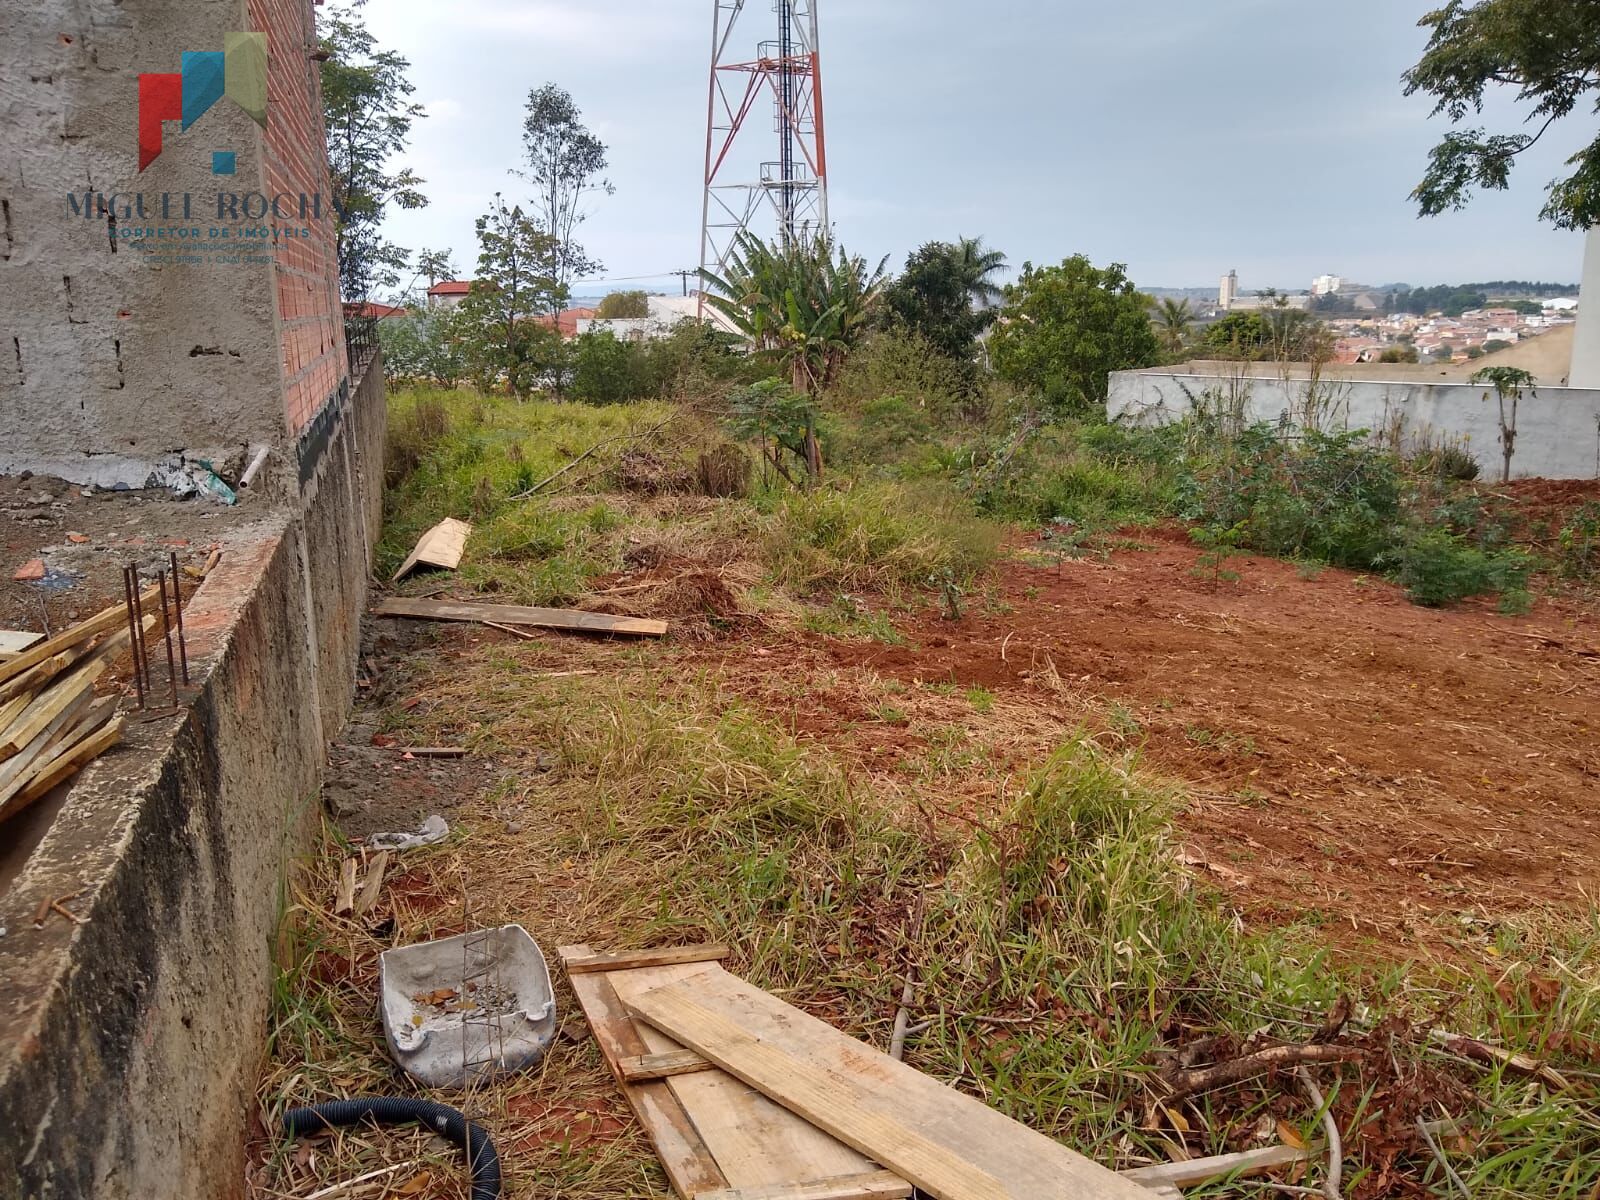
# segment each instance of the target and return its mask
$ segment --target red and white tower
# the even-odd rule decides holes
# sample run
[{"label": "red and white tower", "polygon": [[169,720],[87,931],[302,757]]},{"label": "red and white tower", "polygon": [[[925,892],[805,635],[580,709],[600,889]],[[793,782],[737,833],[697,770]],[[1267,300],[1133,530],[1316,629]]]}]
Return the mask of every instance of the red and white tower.
[{"label": "red and white tower", "polygon": [[[701,268],[721,274],[741,230],[765,230],[768,210],[776,217],[776,234],[787,242],[811,237],[828,230],[827,171],[816,0],[715,0],[705,173]],[[777,21],[763,30],[755,12],[769,6]]]}]

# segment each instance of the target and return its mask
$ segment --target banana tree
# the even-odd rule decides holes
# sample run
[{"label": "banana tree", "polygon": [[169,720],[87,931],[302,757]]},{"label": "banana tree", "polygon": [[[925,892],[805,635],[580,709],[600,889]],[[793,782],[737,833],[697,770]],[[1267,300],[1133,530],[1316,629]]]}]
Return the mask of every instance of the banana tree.
[{"label": "banana tree", "polygon": [[[871,271],[864,259],[836,248],[828,236],[770,244],[744,232],[730,253],[723,274],[703,273],[710,290],[706,300],[750,341],[756,353],[781,366],[796,391],[817,400],[867,329],[882,291],[887,256]],[[813,420],[807,426],[804,442],[808,476],[814,482],[821,477],[822,463]]]}]

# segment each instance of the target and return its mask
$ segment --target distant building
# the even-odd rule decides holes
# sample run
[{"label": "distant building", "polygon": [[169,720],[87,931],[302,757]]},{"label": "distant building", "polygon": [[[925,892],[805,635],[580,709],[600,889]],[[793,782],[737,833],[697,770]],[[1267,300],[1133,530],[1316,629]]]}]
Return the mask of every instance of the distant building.
[{"label": "distant building", "polygon": [[1219,307],[1225,312],[1230,311],[1238,295],[1238,278],[1236,270],[1231,270],[1228,274],[1221,278],[1219,290]]},{"label": "distant building", "polygon": [[1311,295],[1316,296],[1330,295],[1339,293],[1346,283],[1343,277],[1331,275],[1323,275],[1317,277],[1313,282],[1311,288]]},{"label": "distant building", "polygon": [[346,302],[342,305],[345,319],[382,319],[407,316],[409,311],[405,308],[370,301],[364,303]]},{"label": "distant building", "polygon": [[580,322],[592,320],[596,315],[598,310],[590,307],[574,307],[555,315],[545,315],[537,318],[538,322],[546,328],[553,328],[564,340],[578,337]]},{"label": "distant building", "polygon": [[448,309],[456,307],[466,299],[471,289],[472,281],[460,280],[440,281],[428,289],[427,296],[427,305],[429,309]]},{"label": "distant building", "polygon": [[[577,321],[577,333],[609,332],[621,340],[636,342],[665,338],[678,324],[698,319],[700,303],[697,295],[684,297],[652,295],[647,297],[648,311],[644,318],[601,319],[592,317]],[[706,316],[712,325],[727,332],[738,332],[725,316],[708,306]]]}]

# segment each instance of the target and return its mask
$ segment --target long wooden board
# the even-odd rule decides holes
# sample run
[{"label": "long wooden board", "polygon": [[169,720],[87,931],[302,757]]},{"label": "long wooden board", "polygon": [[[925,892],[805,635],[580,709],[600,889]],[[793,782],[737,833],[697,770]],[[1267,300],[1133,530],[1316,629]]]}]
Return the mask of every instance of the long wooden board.
[{"label": "long wooden board", "polygon": [[[877,1199],[910,1196],[911,1186],[898,1178],[891,1185],[875,1164],[719,1069],[644,1081],[628,1081],[620,1067],[621,1062],[683,1053],[671,1038],[629,1017],[626,1000],[656,987],[690,978],[709,967],[704,963],[677,964],[568,975],[602,1052],[654,1147],[680,1200],[694,1200],[719,1194],[759,1196],[789,1187],[830,1185],[837,1191],[848,1183],[859,1194]],[[562,960],[593,961],[596,957],[586,945],[561,947]]]},{"label": "long wooden board", "polygon": [[422,599],[389,598],[373,610],[380,616],[418,619],[531,626],[578,632],[651,637],[663,637],[669,628],[665,621],[570,610],[477,603],[455,603]]},{"label": "long wooden board", "polygon": [[469,523],[453,518],[446,518],[422,535],[414,549],[391,579],[397,581],[421,564],[448,570],[458,569],[472,527]]},{"label": "long wooden board", "polygon": [[[705,968],[691,978],[624,996],[631,1013],[912,1183],[939,1200],[1150,1200],[1147,1190],[1041,1134],[767,994],[719,968]],[[688,1074],[674,1083],[704,1078]]]}]

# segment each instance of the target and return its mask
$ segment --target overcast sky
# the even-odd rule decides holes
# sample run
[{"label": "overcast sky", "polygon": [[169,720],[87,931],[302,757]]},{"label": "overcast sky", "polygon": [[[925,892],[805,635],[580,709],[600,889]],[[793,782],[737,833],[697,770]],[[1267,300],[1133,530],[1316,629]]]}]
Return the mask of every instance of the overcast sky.
[{"label": "overcast sky", "polygon": [[[1064,0],[819,0],[834,226],[848,249],[898,265],[923,241],[980,235],[1019,265],[1085,253],[1097,262],[1122,261],[1141,286],[1207,286],[1237,267],[1243,288],[1304,286],[1324,271],[1370,282],[1450,283],[1513,277],[1577,282],[1582,239],[1538,223],[1544,186],[1593,131],[1578,117],[1517,168],[1511,192],[1480,196],[1466,212],[1420,221],[1408,196],[1444,126],[1423,97],[1403,98],[1400,77],[1426,44],[1414,22],[1435,0],[1126,0],[1111,4]],[[393,216],[390,234],[404,246],[449,247],[468,271],[476,256],[472,225],[497,189],[517,197],[522,107],[528,90],[552,80],[568,89],[609,149],[615,196],[597,201],[582,238],[611,281],[697,266],[711,0],[371,0],[364,12],[380,43],[410,58],[417,98],[431,115],[415,129],[410,162],[427,179],[428,209]],[[751,0],[740,26],[752,48],[776,24],[768,0]],[[1518,119],[1505,105],[1489,115],[1506,125]]]}]

